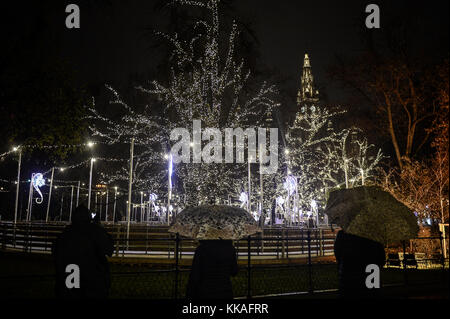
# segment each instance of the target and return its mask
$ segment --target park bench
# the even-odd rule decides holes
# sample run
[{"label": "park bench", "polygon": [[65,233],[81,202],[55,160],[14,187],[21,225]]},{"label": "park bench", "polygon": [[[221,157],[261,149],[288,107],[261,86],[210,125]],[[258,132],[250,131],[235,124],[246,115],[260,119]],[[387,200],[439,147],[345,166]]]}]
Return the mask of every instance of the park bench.
[{"label": "park bench", "polygon": [[412,266],[416,268],[418,267],[418,264],[414,254],[404,254],[404,256],[403,263],[405,267],[410,266]]},{"label": "park bench", "polygon": [[400,267],[400,261],[399,254],[397,253],[390,253],[389,252],[388,257],[386,261],[386,265],[389,267],[392,266],[396,266]]}]

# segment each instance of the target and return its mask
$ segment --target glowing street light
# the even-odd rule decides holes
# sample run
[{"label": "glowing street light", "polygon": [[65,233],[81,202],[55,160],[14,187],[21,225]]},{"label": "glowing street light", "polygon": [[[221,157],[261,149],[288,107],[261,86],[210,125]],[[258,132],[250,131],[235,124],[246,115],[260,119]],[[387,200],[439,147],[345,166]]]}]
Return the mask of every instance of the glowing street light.
[{"label": "glowing street light", "polygon": [[49,191],[49,195],[47,207],[46,216],[46,222],[48,222],[50,206],[52,193],[53,186],[54,172],[54,167],[52,167],[51,171],[51,175]]},{"label": "glowing street light", "polygon": [[115,189],[114,198],[113,213],[113,223],[115,222],[115,218],[116,206],[116,200],[117,196],[118,192],[117,194],[118,187],[116,186],[113,188]]},{"label": "glowing street light", "polygon": [[18,165],[17,174],[16,193],[15,203],[15,207],[14,222],[15,224],[17,221],[18,203],[19,190],[20,186],[20,179],[21,161],[22,153],[19,147],[13,147],[13,151],[16,152],[18,151],[19,153]]},{"label": "glowing street light", "polygon": [[170,225],[169,216],[169,209],[171,205],[170,202],[171,202],[172,192],[172,183],[173,165],[173,156],[170,152],[170,155],[167,155],[168,160],[169,158],[168,178],[168,195],[167,214],[167,225]]},{"label": "glowing street light", "polygon": [[131,138],[130,149],[130,159],[129,180],[128,191],[127,212],[127,249],[129,246],[129,238],[130,222],[131,212],[132,194],[132,190],[133,170],[134,148],[134,147],[135,137]]},{"label": "glowing street light", "polygon": [[248,158],[248,192],[247,209],[249,213],[251,210],[251,162],[253,159],[252,155],[251,157],[250,155]]},{"label": "glowing street light", "polygon": [[141,222],[143,221],[144,213],[143,202],[143,198],[144,194],[143,191],[140,191],[141,198],[140,201],[140,218],[141,216],[140,220]]},{"label": "glowing street light", "polygon": [[88,209],[90,209],[91,198],[92,180],[93,164],[96,160],[95,158],[91,158],[90,165],[90,174],[89,181],[88,198]]}]

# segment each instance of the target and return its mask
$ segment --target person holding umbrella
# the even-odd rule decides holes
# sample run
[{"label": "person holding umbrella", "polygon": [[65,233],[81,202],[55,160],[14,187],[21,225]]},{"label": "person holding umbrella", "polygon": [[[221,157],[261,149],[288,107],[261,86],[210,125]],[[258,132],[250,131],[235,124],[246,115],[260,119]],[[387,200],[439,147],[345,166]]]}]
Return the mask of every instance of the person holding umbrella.
[{"label": "person holding umbrella", "polygon": [[238,271],[237,254],[232,241],[254,234],[261,231],[253,217],[244,209],[221,205],[210,205],[188,208],[182,211],[176,218],[169,231],[184,236],[197,239],[200,243],[195,252],[186,293],[186,298],[191,299],[233,299],[231,277],[236,275]]},{"label": "person holding umbrella", "polygon": [[[380,296],[380,291],[367,284],[366,280],[370,274],[366,272],[368,265],[375,265],[381,270],[385,263],[385,253],[384,248],[387,244],[407,240],[416,236],[418,231],[417,219],[414,215],[406,206],[399,202],[390,194],[375,186],[336,190],[330,193],[325,210],[331,223],[336,224],[342,228],[337,234],[334,246],[334,252],[338,266],[339,288],[340,296],[344,298],[370,298]],[[378,282],[376,286],[381,287],[381,278],[378,277]]]},{"label": "person holding umbrella", "polygon": [[236,252],[231,240],[222,240],[201,240],[195,252],[187,288],[186,297],[189,299],[233,299],[232,286],[230,276],[235,276],[238,271]]}]

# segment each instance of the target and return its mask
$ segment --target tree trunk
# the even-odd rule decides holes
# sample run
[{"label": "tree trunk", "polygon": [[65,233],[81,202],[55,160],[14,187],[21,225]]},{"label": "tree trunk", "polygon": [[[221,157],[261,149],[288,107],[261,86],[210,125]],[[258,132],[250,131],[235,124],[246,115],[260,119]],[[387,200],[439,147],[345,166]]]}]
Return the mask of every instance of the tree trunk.
[{"label": "tree trunk", "polygon": [[391,107],[387,97],[385,95],[386,100],[388,117],[389,125],[389,132],[391,136],[391,138],[395,151],[398,163],[401,170],[403,169],[403,165],[400,151],[398,143],[394,129]]}]

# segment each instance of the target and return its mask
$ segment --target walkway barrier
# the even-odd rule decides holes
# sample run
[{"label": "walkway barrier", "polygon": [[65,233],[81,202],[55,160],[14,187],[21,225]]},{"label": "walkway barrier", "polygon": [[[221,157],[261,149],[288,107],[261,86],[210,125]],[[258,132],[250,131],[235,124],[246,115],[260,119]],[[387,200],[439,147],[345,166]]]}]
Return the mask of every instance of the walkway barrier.
[{"label": "walkway barrier", "polygon": [[[251,236],[234,242],[239,260],[239,271],[237,276],[232,278],[234,294],[237,298],[278,297],[295,294],[315,294],[323,292],[336,292],[338,288],[338,268],[332,258],[321,258],[332,254],[333,238],[323,229],[273,229],[265,232],[265,236]],[[191,258],[195,250],[196,242],[190,239],[182,238],[177,234],[168,236],[167,228],[155,228],[135,226],[128,242],[124,236],[126,232],[123,225],[105,225],[115,239],[115,256],[127,262],[126,256],[135,256],[144,252],[147,257],[153,256],[167,258],[166,266],[156,269],[137,267],[123,267],[126,271],[118,271],[120,267],[113,267],[112,278],[111,297],[122,298],[184,298],[190,270],[190,262],[183,262],[183,258]],[[400,248],[400,266],[386,267],[382,269],[382,286],[409,286],[432,283],[439,285],[448,282],[448,268],[449,260],[439,256],[428,257],[420,259],[417,251],[408,250],[408,243],[403,243]],[[49,225],[23,224],[13,225],[0,223],[2,246],[5,250],[19,250],[28,252],[45,251],[50,252],[51,247],[50,243],[65,225]],[[1,293],[6,293],[5,297],[14,297],[14,290],[22,297],[31,297],[22,295],[39,291],[38,297],[51,296],[55,278],[50,275],[30,275],[28,276],[0,276]],[[269,264],[261,262],[262,258],[280,259],[280,264],[273,263]],[[405,258],[406,254],[413,254],[417,264],[411,262],[411,256]],[[419,240],[435,240],[439,237],[430,237]]]},{"label": "walkway barrier", "polygon": [[[259,235],[252,236],[250,250],[252,255],[262,259],[307,258],[309,249],[312,257],[332,256],[336,231],[332,231],[330,228],[310,229],[272,227],[264,229],[264,235]],[[123,258],[132,257],[165,257],[169,259],[176,258],[175,249],[175,234],[168,233],[168,226],[154,226],[142,224],[133,224],[130,231],[129,238],[126,237],[126,224],[121,223],[103,225],[114,240],[114,256]],[[51,253],[52,245],[58,234],[62,232],[67,223],[22,223],[0,222],[0,230],[1,248],[6,249],[12,249],[27,252],[34,252]],[[182,238],[180,242],[178,258],[192,258],[198,243],[194,239]],[[245,258],[248,248],[245,239],[234,242],[239,258]],[[311,237],[308,244],[307,237],[308,231]]]}]

